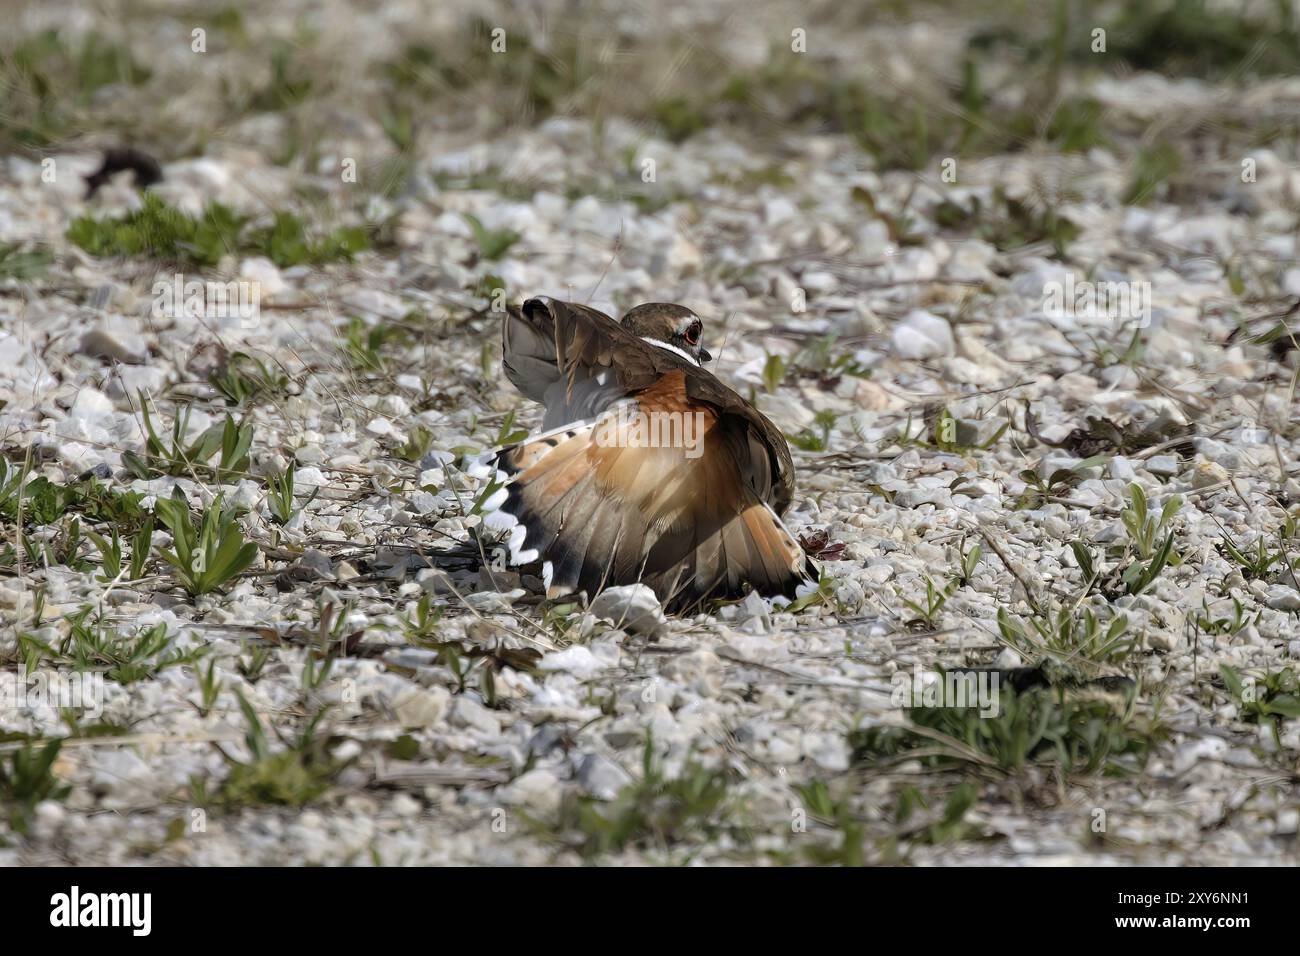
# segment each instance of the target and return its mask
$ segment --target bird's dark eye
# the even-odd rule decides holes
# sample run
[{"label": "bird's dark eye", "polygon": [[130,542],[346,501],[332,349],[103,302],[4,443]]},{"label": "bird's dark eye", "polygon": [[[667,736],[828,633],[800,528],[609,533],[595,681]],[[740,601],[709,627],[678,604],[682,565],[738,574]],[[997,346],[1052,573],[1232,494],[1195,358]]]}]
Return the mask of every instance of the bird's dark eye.
[{"label": "bird's dark eye", "polygon": [[703,324],[697,321],[688,326],[683,335],[685,341],[692,346],[698,344]]}]

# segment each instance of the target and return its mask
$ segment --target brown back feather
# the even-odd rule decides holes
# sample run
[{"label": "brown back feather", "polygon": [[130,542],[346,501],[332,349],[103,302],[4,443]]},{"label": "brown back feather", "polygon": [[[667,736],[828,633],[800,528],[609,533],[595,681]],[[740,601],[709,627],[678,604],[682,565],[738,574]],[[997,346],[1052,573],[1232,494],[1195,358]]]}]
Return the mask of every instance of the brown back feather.
[{"label": "brown back feather", "polygon": [[749,586],[765,594],[791,594],[810,572],[802,550],[742,476],[750,454],[748,420],[687,399],[690,370],[678,368],[636,393],[640,411],[700,412],[703,417],[702,454],[690,458],[683,447],[648,447],[630,432],[622,443],[600,444],[595,439],[599,423],[546,441],[552,449],[539,456],[533,442],[504,451],[498,461],[512,479],[503,509],[528,529],[525,548],[534,548],[553,566],[552,593],[586,590],[589,596],[605,586],[643,581],[673,610],[687,610],[710,598],[739,596]]},{"label": "brown back feather", "polygon": [[[791,503],[794,488],[793,461],[785,437],[764,415],[706,370],[672,352],[647,343],[603,313],[588,306],[548,299],[530,299],[520,308],[509,308],[503,323],[504,371],[523,393],[541,402],[545,385],[564,379],[570,396],[576,381],[609,369],[626,395],[638,398],[671,371],[685,374],[684,397],[689,403],[708,405],[733,428],[742,425],[766,454],[766,461],[758,460],[747,450],[737,450],[736,456],[746,483],[781,516]],[[539,386],[542,375],[550,375],[549,380]]]}]

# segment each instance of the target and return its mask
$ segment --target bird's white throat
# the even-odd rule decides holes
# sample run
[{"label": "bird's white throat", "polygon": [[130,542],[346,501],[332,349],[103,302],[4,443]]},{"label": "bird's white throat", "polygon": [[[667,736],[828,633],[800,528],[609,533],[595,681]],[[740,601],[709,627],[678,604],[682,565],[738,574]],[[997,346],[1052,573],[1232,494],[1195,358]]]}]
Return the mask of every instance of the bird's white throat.
[{"label": "bird's white throat", "polygon": [[656,339],[648,337],[642,337],[643,341],[676,354],[686,359],[694,364],[698,367],[702,367],[700,362],[693,356],[685,351],[669,343]]}]

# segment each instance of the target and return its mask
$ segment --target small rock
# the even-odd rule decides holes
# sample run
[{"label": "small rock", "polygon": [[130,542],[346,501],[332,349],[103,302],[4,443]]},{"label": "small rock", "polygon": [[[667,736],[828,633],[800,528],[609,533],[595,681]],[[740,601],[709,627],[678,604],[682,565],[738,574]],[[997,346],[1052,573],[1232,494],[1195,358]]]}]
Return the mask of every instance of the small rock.
[{"label": "small rock", "polygon": [[333,564],[329,556],[316,549],[307,549],[299,558],[295,564],[290,570],[290,579],[295,580],[318,580],[331,581],[335,580]]},{"label": "small rock", "polygon": [[62,823],[66,816],[66,811],[63,805],[55,800],[43,800],[36,805],[34,813],[39,826],[48,832],[56,829]]},{"label": "small rock", "polygon": [[841,734],[818,732],[805,734],[803,742],[803,750],[812,761],[824,769],[834,772],[841,772],[849,769],[850,753],[845,737]]},{"label": "small rock", "polygon": [[115,410],[111,399],[97,389],[88,387],[79,389],[73,404],[68,413],[69,417],[92,421],[97,420],[112,414]]},{"label": "small rock", "polygon": [[616,626],[633,633],[657,634],[666,624],[666,618],[655,592],[647,585],[638,583],[608,589],[600,593],[591,603],[589,610],[595,616],[612,622]]},{"label": "small rock", "polygon": [[239,279],[256,284],[260,298],[270,299],[284,292],[288,287],[276,265],[270,260],[264,257],[250,257],[242,260],[239,266]]},{"label": "small rock", "polygon": [[586,793],[601,800],[613,800],[622,789],[632,782],[630,775],[615,763],[600,755],[591,754],[583,758],[577,773],[579,783]]},{"label": "small rock", "polygon": [[426,491],[421,490],[407,494],[407,500],[412,511],[421,515],[427,515],[438,509],[440,498]]},{"label": "small rock", "polygon": [[1112,479],[1128,482],[1132,482],[1137,480],[1136,472],[1131,461],[1122,455],[1115,455],[1109,463],[1109,474]]},{"label": "small rock", "polygon": [[520,588],[521,576],[519,572],[506,570],[494,570],[487,565],[480,567],[478,574],[478,587],[485,591],[502,591],[511,592]]},{"label": "small rock", "polygon": [[405,729],[427,728],[441,722],[449,707],[451,696],[447,690],[437,685],[426,688],[414,689],[404,694],[393,703],[392,709],[399,724]]},{"label": "small rock", "polygon": [[1285,611],[1300,611],[1300,592],[1291,586],[1280,584],[1274,584],[1268,588],[1267,604],[1269,608]]},{"label": "small rock", "polygon": [[155,366],[124,366],[118,367],[104,386],[109,395],[117,397],[128,397],[134,401],[141,390],[151,393],[156,393],[162,390],[168,379],[168,374],[165,369]]},{"label": "small rock", "polygon": [[451,722],[455,725],[475,730],[487,736],[494,737],[499,736],[501,732],[500,721],[492,711],[468,697],[462,695],[455,698],[450,717]]},{"label": "small rock", "polygon": [[1178,641],[1178,636],[1173,633],[1165,631],[1150,631],[1146,636],[1146,642],[1148,647],[1154,650],[1159,650],[1167,652],[1173,651],[1177,645]]},{"label": "small rock", "polygon": [[863,577],[868,581],[875,584],[883,584],[895,575],[895,570],[891,564],[883,560],[875,560],[866,567]]},{"label": "small rock", "polygon": [[430,451],[423,456],[419,463],[419,467],[422,471],[432,469],[440,469],[456,460],[456,456],[449,452],[435,449]]},{"label": "small rock", "polygon": [[456,586],[447,572],[437,568],[427,568],[418,572],[417,581],[423,590],[434,596],[447,596],[456,595],[459,590]]},{"label": "small rock", "polygon": [[1218,737],[1204,737],[1180,746],[1176,752],[1173,761],[1173,769],[1176,774],[1182,774],[1204,759],[1220,758],[1228,748],[1228,743]]},{"label": "small rock", "polygon": [[552,771],[542,768],[535,768],[518,777],[508,785],[497,789],[496,796],[506,804],[524,806],[546,813],[554,812],[559,806],[563,789],[559,780]]},{"label": "small rock", "polygon": [[555,672],[569,672],[582,679],[588,679],[606,668],[606,664],[600,660],[584,645],[574,644],[564,650],[545,655],[537,665],[539,670]]},{"label": "small rock", "polygon": [[727,610],[725,617],[730,619],[736,626],[750,633],[765,634],[771,630],[771,612],[768,605],[757,592],[750,592],[740,603]]},{"label": "small rock", "polygon": [[400,319],[408,310],[400,298],[385,291],[366,288],[358,288],[349,291],[344,297],[345,303],[360,312],[385,319],[393,320]]},{"label": "small rock", "polygon": [[1177,474],[1180,468],[1178,456],[1170,455],[1158,455],[1150,458],[1145,464],[1146,470],[1154,475],[1162,477],[1170,477]]},{"label": "small rock", "polygon": [[130,365],[144,364],[148,358],[148,349],[143,338],[122,323],[103,322],[97,325],[83,335],[79,347],[80,353],[94,357],[108,359]]},{"label": "small rock", "polygon": [[1224,466],[1214,461],[1198,462],[1191,474],[1191,483],[1193,488],[1201,489],[1220,484],[1229,480],[1230,474]]},{"label": "small rock", "polygon": [[526,593],[523,588],[515,588],[507,592],[489,591],[481,591],[463,596],[467,605],[481,613],[502,612],[509,611],[513,604]]},{"label": "small rock", "polygon": [[545,757],[562,744],[565,738],[565,731],[553,724],[548,723],[539,728],[529,740],[528,747],[531,752],[538,757]]},{"label": "small rock", "polygon": [[407,793],[397,792],[389,802],[389,808],[395,815],[405,818],[411,818],[419,815],[422,809],[420,802]]},{"label": "small rock", "polygon": [[1003,648],[994,661],[994,666],[1001,669],[1013,669],[1021,667],[1023,663],[1021,656],[1013,648]]},{"label": "small rock", "polygon": [[891,339],[893,353],[899,358],[917,360],[952,355],[955,351],[955,341],[949,322],[924,310],[913,310],[894,329]]},{"label": "small rock", "polygon": [[797,216],[798,210],[794,202],[785,197],[776,197],[766,201],[764,205],[764,215],[765,221],[769,226],[776,225],[791,220]]},{"label": "small rock", "polygon": [[834,582],[834,597],[836,604],[843,612],[848,613],[859,611],[866,601],[866,595],[862,585],[852,578],[840,578]]},{"label": "small rock", "polygon": [[703,697],[716,697],[721,691],[724,669],[722,661],[712,652],[704,649],[699,649],[669,659],[661,668],[664,676],[686,685],[694,692]]},{"label": "small rock", "polygon": [[1300,811],[1295,808],[1285,808],[1278,811],[1275,823],[1275,835],[1294,837],[1300,829]]}]

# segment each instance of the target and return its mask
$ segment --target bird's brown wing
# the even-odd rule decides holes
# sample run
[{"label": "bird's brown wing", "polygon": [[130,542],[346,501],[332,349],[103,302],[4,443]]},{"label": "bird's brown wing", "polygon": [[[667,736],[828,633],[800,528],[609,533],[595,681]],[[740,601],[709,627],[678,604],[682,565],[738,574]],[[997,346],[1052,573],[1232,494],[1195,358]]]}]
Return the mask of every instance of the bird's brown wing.
[{"label": "bird's brown wing", "polygon": [[674,365],[665,359],[683,360],[643,341],[603,313],[584,305],[545,298],[526,300],[520,308],[509,307],[503,321],[503,356],[505,373],[521,392],[536,401],[545,402],[548,387],[562,380],[569,393],[583,380],[609,369],[625,394],[647,386]]},{"label": "bird's brown wing", "polygon": [[[542,403],[564,401],[572,403],[572,420],[653,387],[666,373],[679,370],[685,372],[685,396],[692,401],[709,406],[727,420],[728,434],[744,433],[745,441],[736,450],[743,476],[758,498],[783,515],[793,497],[793,461],[785,437],[764,415],[710,373],[676,353],[645,342],[605,314],[584,305],[543,298],[527,300],[520,309],[509,308],[503,323],[504,370],[522,394]],[[580,394],[585,385],[589,394],[585,405]],[[603,376],[603,385],[591,384]],[[553,387],[563,382],[562,393]]]},{"label": "bird's brown wing", "polygon": [[759,499],[769,503],[779,516],[784,514],[792,500],[794,488],[794,464],[787,440],[780,430],[756,408],[706,370],[696,368],[688,369],[685,384],[686,393],[691,402],[713,406],[725,418],[743,422],[750,466],[744,473]]},{"label": "bird's brown wing", "polygon": [[739,416],[726,414],[688,396],[688,370],[675,368],[635,394],[636,411],[690,422],[690,441],[663,443],[610,414],[595,424],[584,423],[505,450],[496,459],[503,485],[484,521],[507,532],[514,562],[540,561],[550,594],[584,591],[591,597],[603,587],[643,581],[674,611],[690,610],[713,598],[740,596],[750,587],[765,595],[794,595],[797,586],[817,573],[773,509],[742,475],[752,453],[748,424]]}]

